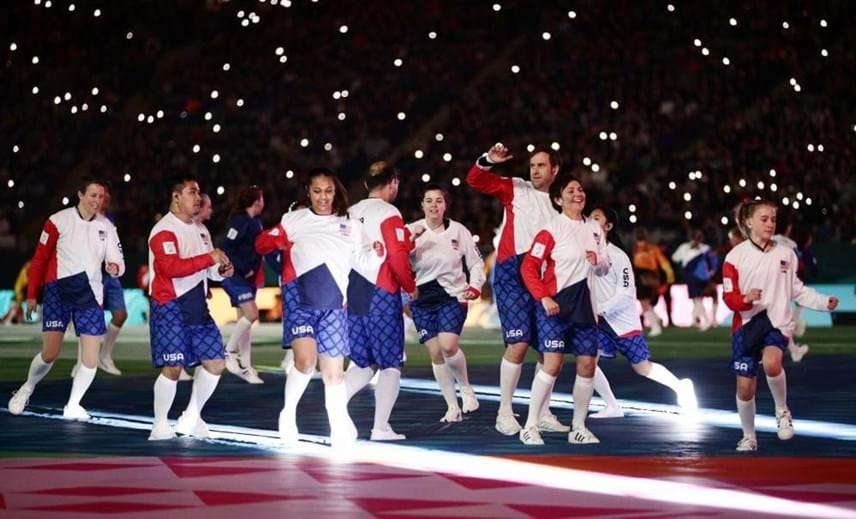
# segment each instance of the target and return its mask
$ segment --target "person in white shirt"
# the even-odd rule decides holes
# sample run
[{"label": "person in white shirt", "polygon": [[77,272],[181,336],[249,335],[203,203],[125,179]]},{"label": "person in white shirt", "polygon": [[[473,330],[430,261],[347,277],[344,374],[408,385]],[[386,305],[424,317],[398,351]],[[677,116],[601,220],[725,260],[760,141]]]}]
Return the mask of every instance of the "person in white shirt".
[{"label": "person in white shirt", "polygon": [[706,289],[709,285],[716,271],[717,263],[717,257],[711,247],[703,242],[704,237],[701,230],[695,230],[692,239],[680,245],[672,255],[672,261],[681,266],[683,279],[687,287],[689,297],[693,302],[693,322],[701,331],[705,331],[715,324],[717,298],[714,295],[713,319],[706,314],[703,304]]},{"label": "person in white shirt", "polygon": [[598,224],[583,217],[586,195],[581,183],[569,174],[561,172],[550,188],[551,203],[560,211],[545,227],[537,232],[530,248],[521,265],[521,277],[535,301],[540,303],[536,313],[537,347],[544,357],[543,366],[533,380],[527,420],[519,435],[521,442],[527,445],[543,445],[538,423],[544,401],[550,393],[561,370],[566,353],[576,355],[576,377],[573,390],[574,409],[571,430],[567,438],[570,443],[599,443],[598,438],[586,428],[585,421],[593,391],[598,349],[598,337],[594,277],[606,275],[609,268],[606,241]]},{"label": "person in white shirt", "polygon": [[[590,218],[599,224],[608,242],[607,249],[610,271],[604,276],[594,278],[597,303],[599,356],[603,358],[614,358],[617,351],[626,357],[636,373],[668,387],[676,393],[679,406],[693,411],[697,405],[692,381],[688,379],[680,380],[661,364],[650,361],[650,350],[644,336],[642,326],[636,304],[636,289],[631,260],[622,248],[615,227],[618,222],[618,215],[614,210],[596,206],[590,213]],[[611,418],[622,417],[623,413],[611,389],[608,379],[598,365],[595,372],[594,389],[606,403],[605,409],[592,415],[591,418]]]},{"label": "person in white shirt", "polygon": [[732,325],[732,368],[736,376],[736,403],[744,435],[737,444],[737,451],[756,451],[758,447],[754,423],[758,368],[762,365],[775,405],[779,439],[786,440],[792,438],[794,433],[791,414],[787,404],[786,376],[782,366],[783,352],[794,329],[791,300],[811,309],[833,311],[838,305],[838,299],[820,294],[804,285],[797,276],[797,257],[793,250],[772,240],[776,227],[777,204],[766,200],[754,200],[737,206],[735,220],[746,239],[727,254],[723,268],[723,297],[726,304],[734,313]]},{"label": "person in white shirt", "polygon": [[8,402],[9,412],[14,415],[22,414],[36,385],[47,375],[61,351],[63,335],[71,322],[82,344],[82,365],[75,374],[68,402],[63,411],[64,419],[85,421],[91,418],[80,403],[96,374],[101,339],[106,330],[103,303],[102,267],[109,276],[118,277],[124,273],[125,267],[121,246],[115,227],[107,221],[96,218],[105,198],[105,182],[86,178],[78,190],[79,203],[74,207],[65,209],[51,215],[45,223],[31,263],[27,293],[27,320],[31,317],[41,294],[42,298],[42,323],[43,339],[42,350],[32,360],[26,381]]},{"label": "person in white shirt", "polygon": [[[469,382],[465,354],[459,347],[459,339],[467,313],[467,302],[479,298],[485,278],[484,263],[471,234],[461,223],[445,218],[448,205],[448,193],[438,184],[426,184],[421,204],[425,217],[408,225],[414,238],[415,248],[410,254],[412,268],[415,275],[418,295],[410,304],[420,343],[427,347],[431,356],[433,373],[447,404],[447,412],[441,421],[456,422],[462,421],[462,414],[478,410],[479,403]],[[462,406],[458,405],[455,388],[456,380],[461,390]]]}]

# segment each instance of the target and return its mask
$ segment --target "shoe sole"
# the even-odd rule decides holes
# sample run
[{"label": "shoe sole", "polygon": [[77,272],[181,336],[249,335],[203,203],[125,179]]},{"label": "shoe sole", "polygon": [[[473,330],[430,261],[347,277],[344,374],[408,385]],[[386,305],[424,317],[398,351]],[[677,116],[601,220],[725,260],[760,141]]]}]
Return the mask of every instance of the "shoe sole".
[{"label": "shoe sole", "polygon": [[505,435],[506,436],[513,436],[519,433],[522,428],[520,428],[515,431],[509,431],[505,429],[498,425],[495,425],[495,429],[501,434]]}]

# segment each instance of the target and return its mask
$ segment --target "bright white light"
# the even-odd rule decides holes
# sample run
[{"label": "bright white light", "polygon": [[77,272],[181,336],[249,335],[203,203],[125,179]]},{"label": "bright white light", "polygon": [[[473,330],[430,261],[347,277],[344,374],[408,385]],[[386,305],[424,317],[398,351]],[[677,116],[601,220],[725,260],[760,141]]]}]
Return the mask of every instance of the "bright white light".
[{"label": "bright white light", "polygon": [[785,20],[782,24],[782,28],[786,30],[789,29],[789,23],[786,21]]},{"label": "bright white light", "polygon": [[294,177],[294,172],[293,170],[290,170],[286,171],[285,175],[287,179],[290,179]]},{"label": "bright white light", "polygon": [[548,32],[543,32],[542,34],[542,38],[546,41],[550,40],[551,38],[551,34]]},{"label": "bright white light", "polygon": [[152,124],[155,120],[154,116],[152,115],[148,115],[146,119],[147,123]]},{"label": "bright white light", "polygon": [[221,130],[221,126],[218,122],[217,124],[214,124],[212,128],[213,133],[219,133]]},{"label": "bright white light", "polygon": [[14,52],[15,51],[17,50],[17,44],[14,42],[13,41],[10,45],[10,51]]},{"label": "bright white light", "polygon": [[674,12],[675,10],[675,6],[672,4],[668,4],[667,6],[667,10],[670,12]]},{"label": "bright white light", "polygon": [[615,141],[617,140],[617,133],[615,132],[610,132],[609,136],[610,140]]},{"label": "bright white light", "polygon": [[60,96],[55,96],[54,101],[54,103],[58,105],[59,104],[62,102],[62,98],[61,100]]},{"label": "bright white light", "polygon": [[336,100],[340,99],[341,97],[341,92],[339,91],[335,91],[332,95],[333,99]]},{"label": "bright white light", "polygon": [[126,182],[126,183],[131,181],[131,175],[128,173],[126,173],[123,178],[124,182]]},{"label": "bright white light", "polygon": [[217,163],[219,163],[221,159],[220,155],[218,154],[214,154],[212,157],[212,162]]},{"label": "bright white light", "polygon": [[300,146],[305,148],[308,147],[310,142],[309,139],[305,138],[304,138],[299,142]]},{"label": "bright white light", "polygon": [[593,163],[591,167],[592,171],[596,173],[600,171],[600,167],[597,163]]},{"label": "bright white light", "polygon": [[236,102],[236,106],[239,107],[239,108],[244,106],[245,102],[243,98],[239,98]]},{"label": "bright white light", "polygon": [[69,12],[71,12],[75,11],[76,7],[75,4],[70,4],[68,7]]},{"label": "bright white light", "polygon": [[738,183],[740,186],[741,187],[746,187],[747,183],[747,181],[746,180],[741,178]]},{"label": "bright white light", "polygon": [[70,108],[70,112],[73,114],[76,114],[78,111],[78,109],[76,105],[75,105]]},{"label": "bright white light", "polygon": [[722,216],[720,221],[722,225],[728,225],[729,221],[727,217],[726,216]]},{"label": "bright white light", "polygon": [[692,196],[689,192],[685,192],[683,195],[683,200],[687,202],[691,201],[692,197]]},{"label": "bright white light", "polygon": [[343,25],[339,27],[339,32],[342,34],[344,34],[348,32],[348,27],[347,25]]},{"label": "bright white light", "polygon": [[138,122],[144,122],[146,117],[144,113],[140,113],[137,117]]},{"label": "bright white light", "polygon": [[414,152],[414,157],[417,159],[422,159],[424,155],[423,151],[418,149]]},{"label": "bright white light", "polygon": [[224,186],[220,185],[222,186],[218,186],[216,190],[217,195],[222,195],[225,193],[225,189]]},{"label": "bright white light", "polygon": [[456,177],[455,177],[451,179],[451,184],[456,187],[460,185],[461,183],[461,182],[460,178]]},{"label": "bright white light", "polygon": [[820,22],[820,26],[824,28],[826,28],[828,25],[826,20],[825,19],[821,19]]},{"label": "bright white light", "polygon": [[684,214],[684,218],[687,220],[691,220],[693,215],[691,211],[687,210]]},{"label": "bright white light", "polygon": [[796,199],[798,200],[802,200],[803,198],[803,194],[802,192],[798,192],[796,195]]},{"label": "bright white light", "polygon": [[[439,133],[435,134],[435,139],[437,142],[441,142],[444,140],[444,136],[442,133]],[[856,126],[854,126],[854,131],[856,131]]]},{"label": "bright white light", "polygon": [[62,204],[63,206],[67,206],[69,202],[69,198],[67,197],[63,197],[62,200]]},{"label": "bright white light", "polygon": [[453,158],[451,153],[444,153],[443,156],[443,160],[446,162],[450,162],[452,159]]},{"label": "bright white light", "polygon": [[777,184],[773,183],[771,183],[769,187],[772,192],[776,192],[777,190]]},{"label": "bright white light", "polygon": [[701,51],[704,56],[708,56],[709,55],[709,51],[706,47],[701,49],[703,50]]},{"label": "bright white light", "polygon": [[792,77],[789,81],[790,85],[793,86],[797,85],[797,81],[796,79]]},{"label": "bright white light", "polygon": [[431,39],[433,40],[437,38],[437,33],[434,31],[430,31],[428,35],[429,39]]},{"label": "bright white light", "polygon": [[337,116],[337,117],[339,121],[344,121],[346,118],[346,113],[344,112],[340,112]]},{"label": "bright white light", "polygon": [[164,111],[162,110],[158,110],[156,114],[156,116],[159,120],[160,119],[164,117]]},{"label": "bright white light", "polygon": [[347,98],[349,95],[349,91],[346,89],[345,89],[341,91],[341,97],[343,98]]},{"label": "bright white light", "polygon": [[592,164],[592,160],[588,157],[584,157],[582,161],[585,166],[589,166]]},{"label": "bright white light", "polygon": [[19,209],[23,209],[24,207],[24,203],[22,200],[18,202],[18,207]]},{"label": "bright white light", "polygon": [[13,179],[9,179],[7,183],[7,185],[9,188],[13,188],[15,184],[15,183]]},{"label": "bright white light", "polygon": [[737,26],[737,20],[733,17],[729,19],[729,23],[733,28],[733,26]]},{"label": "bright white light", "polygon": [[231,67],[230,65],[231,64],[227,62],[223,64],[222,69],[224,71],[229,71]]},{"label": "bright white light", "polygon": [[133,32],[129,31],[126,35],[126,39],[130,40],[133,39],[134,35]]},{"label": "bright white light", "polygon": [[37,95],[39,92],[39,88],[38,86],[34,86],[31,91],[33,95]]},{"label": "bright white light", "polygon": [[512,73],[516,74],[520,72],[520,67],[517,65],[512,65],[511,69]]},{"label": "bright white light", "polygon": [[497,3],[494,3],[492,7],[495,12],[499,12],[501,9],[501,5]]},{"label": "bright white light", "polygon": [[769,174],[770,177],[776,177],[776,170],[774,169],[770,169]]},{"label": "bright white light", "polygon": [[93,13],[93,16],[97,18],[98,16],[99,18],[101,14],[101,10],[99,9],[95,9]]},{"label": "bright white light", "polygon": [[403,64],[403,60],[399,58],[396,58],[393,62],[394,66],[397,67],[401,67]]},{"label": "bright white light", "polygon": [[823,152],[824,150],[824,146],[821,144],[819,144],[817,145],[817,149],[819,152]]},{"label": "bright white light", "polygon": [[280,46],[275,49],[275,54],[278,56],[282,56],[284,53],[284,47]]},{"label": "bright white light", "polygon": [[671,190],[675,190],[676,188],[677,187],[675,182],[674,181],[670,181],[668,185],[669,189]]},{"label": "bright white light", "polygon": [[[480,237],[478,234],[474,234],[473,236],[473,240],[475,243],[479,243],[480,239]],[[460,183],[460,180],[457,182]],[[454,183],[454,180],[453,181]]]},{"label": "bright white light", "polygon": [[608,135],[607,132],[603,131],[602,130],[599,134],[600,141],[601,140],[606,140],[608,139]]},{"label": "bright white light", "polygon": [[330,151],[333,149],[333,145],[329,142],[324,144],[324,150],[329,152]]},{"label": "bright white light", "polygon": [[242,19],[241,25],[244,27],[248,27],[250,23],[249,19],[244,19],[243,21]]},{"label": "bright white light", "polygon": [[245,11],[243,10],[239,10],[236,14],[239,19],[243,18],[245,15]]},{"label": "bright white light", "polygon": [[792,204],[793,209],[799,209],[800,205],[798,201],[794,200]]},{"label": "bright white light", "polygon": [[821,50],[821,55],[824,57],[828,57],[829,53],[828,52],[825,48]]},{"label": "bright white light", "polygon": [[811,197],[807,197],[805,200],[805,204],[808,206],[812,205],[812,201]]},{"label": "bright white light", "polygon": [[628,206],[628,210],[632,213],[636,212],[637,207],[636,206],[635,204],[631,204]]},{"label": "bright white light", "polygon": [[726,193],[730,193],[731,191],[731,190],[730,186],[726,184],[726,185],[723,186],[723,191]]},{"label": "bright white light", "polygon": [[209,121],[213,118],[213,114],[210,112],[206,112],[204,115],[204,119],[205,121]]},{"label": "bright white light", "polygon": [[631,214],[629,217],[630,224],[631,223],[636,223],[637,221],[637,217],[635,214]]},{"label": "bright white light", "polygon": [[610,106],[613,110],[617,110],[619,108],[619,104],[618,101],[614,100],[610,102]]},{"label": "bright white light", "polygon": [[727,57],[723,57],[722,60],[723,65],[727,66],[730,65],[730,59]]},{"label": "bright white light", "polygon": [[572,10],[568,12],[568,17],[571,19],[575,19],[577,15],[575,11]]},{"label": "bright white light", "polygon": [[38,56],[33,56],[32,60],[31,60],[34,65],[39,63],[39,61],[40,61]]},{"label": "bright white light", "polygon": [[787,197],[783,197],[782,200],[783,205],[789,205],[790,201],[791,200]]},{"label": "bright white light", "polygon": [[421,180],[425,183],[429,182],[431,180],[431,176],[428,174],[426,173],[421,176]]},{"label": "bright white light", "polygon": [[527,147],[527,151],[531,153],[532,152],[533,152],[535,148],[534,144],[528,144]]},{"label": "bright white light", "polygon": [[695,47],[701,47],[702,43],[702,42],[700,39],[696,38],[693,42]]},{"label": "bright white light", "polygon": [[557,142],[552,142],[551,145],[551,149],[555,151],[559,151],[560,149],[560,144]]},{"label": "bright white light", "polygon": [[13,153],[17,153],[20,149],[18,145],[13,145],[12,150]]},{"label": "bright white light", "polygon": [[807,150],[810,152],[814,152],[814,148],[815,149],[813,144],[808,144],[807,146]]},{"label": "bright white light", "polygon": [[200,152],[201,148],[199,144],[195,144],[192,148],[192,152],[195,154]]},{"label": "bright white light", "polygon": [[794,86],[794,91],[797,92],[801,92],[801,86],[798,84]]},{"label": "bright white light", "polygon": [[70,92],[66,92],[63,97],[63,98],[65,101],[69,101],[72,97],[72,96]]},{"label": "bright white light", "polygon": [[405,120],[406,118],[406,114],[403,112],[399,112],[397,115],[397,119],[401,121]]},{"label": "bright white light", "polygon": [[53,5],[52,4],[51,0],[47,0],[44,5],[46,9],[47,8],[49,8]]},{"label": "bright white light", "polygon": [[219,93],[217,90],[213,90],[210,94],[211,99],[216,99],[219,97]]},{"label": "bright white light", "polygon": [[81,111],[87,111],[88,109],[88,105],[87,103],[83,103],[81,106]]},{"label": "bright white light", "polygon": [[764,182],[762,181],[758,181],[756,185],[759,190],[763,190],[765,186]]}]

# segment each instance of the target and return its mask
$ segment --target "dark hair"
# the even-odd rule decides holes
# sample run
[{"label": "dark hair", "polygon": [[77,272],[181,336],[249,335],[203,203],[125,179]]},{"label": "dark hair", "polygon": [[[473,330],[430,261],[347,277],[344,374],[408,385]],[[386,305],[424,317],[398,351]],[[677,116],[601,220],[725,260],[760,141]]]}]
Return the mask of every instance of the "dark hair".
[{"label": "dark hair", "polygon": [[89,177],[84,177],[78,185],[78,193],[85,193],[88,187],[93,184],[103,187],[105,191],[109,189],[108,183],[104,180],[99,178]]},{"label": "dark hair", "polygon": [[398,178],[398,173],[392,164],[385,161],[376,161],[370,165],[368,175],[365,180],[365,185],[368,191],[372,191],[378,187],[382,187],[390,183],[394,180]]},{"label": "dark hair", "polygon": [[447,207],[447,210],[451,203],[448,191],[444,187],[438,183],[431,182],[426,184],[422,190],[423,196],[429,191],[435,190],[441,192]]},{"label": "dark hair", "polygon": [[305,187],[308,194],[312,182],[315,178],[322,177],[327,177],[332,181],[335,187],[335,191],[333,203],[333,212],[338,216],[349,216],[348,210],[349,206],[348,194],[345,188],[334,172],[329,168],[318,167],[310,170],[307,176]]},{"label": "dark hair", "polygon": [[549,191],[550,201],[552,205],[557,211],[561,212],[562,210],[561,206],[556,203],[556,199],[560,199],[562,192],[567,185],[576,180],[582,187],[582,184],[572,173],[561,171],[551,185]]},{"label": "dark hair", "polygon": [[260,187],[253,185],[241,189],[235,199],[229,215],[230,218],[236,214],[240,214],[262,197],[263,193]]},{"label": "dark hair", "polygon": [[545,153],[548,155],[551,167],[557,167],[561,168],[562,163],[561,158],[558,152],[547,146],[541,145],[537,145],[529,154],[529,160],[531,160],[536,154],[541,153]]},{"label": "dark hair", "polygon": [[171,189],[171,193],[180,193],[184,188],[186,183],[191,182],[196,182],[198,185],[198,181],[197,177],[191,174],[177,174],[169,177],[168,184]]},{"label": "dark hair", "polygon": [[621,240],[618,232],[619,216],[615,210],[601,205],[596,205],[589,214],[599,209],[604,215],[607,222],[613,225],[612,230],[606,232],[607,240],[612,243],[617,247],[624,250],[623,242]]},{"label": "dark hair", "polygon": [[756,200],[749,200],[740,203],[735,210],[735,221],[740,231],[744,238],[749,239],[750,235],[750,231],[745,221],[752,217],[757,209],[763,206],[771,207],[777,210],[777,206],[774,202],[764,199],[760,199]]}]

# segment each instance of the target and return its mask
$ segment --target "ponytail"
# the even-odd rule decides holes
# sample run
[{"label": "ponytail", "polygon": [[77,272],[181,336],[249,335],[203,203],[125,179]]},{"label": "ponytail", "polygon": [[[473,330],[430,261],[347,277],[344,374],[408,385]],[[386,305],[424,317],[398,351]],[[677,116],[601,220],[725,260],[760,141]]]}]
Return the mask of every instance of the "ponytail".
[{"label": "ponytail", "polygon": [[771,207],[775,209],[777,206],[774,202],[764,199],[758,199],[754,200],[748,200],[740,203],[735,209],[735,214],[734,216],[737,227],[744,239],[749,239],[750,235],[750,230],[746,222],[750,218],[754,215],[755,211],[760,207],[767,206]]}]

